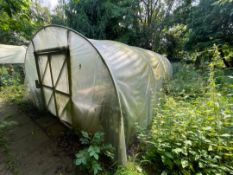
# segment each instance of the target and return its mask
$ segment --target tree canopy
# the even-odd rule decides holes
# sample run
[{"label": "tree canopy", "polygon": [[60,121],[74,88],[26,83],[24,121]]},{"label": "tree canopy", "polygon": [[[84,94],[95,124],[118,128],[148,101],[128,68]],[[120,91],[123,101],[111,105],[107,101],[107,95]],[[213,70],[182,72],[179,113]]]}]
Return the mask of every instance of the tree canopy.
[{"label": "tree canopy", "polygon": [[26,43],[30,39],[32,35],[39,27],[49,24],[56,24],[68,26],[93,39],[102,39],[117,40],[128,44],[145,48],[164,54],[171,60],[182,60],[186,55],[207,50],[215,44],[222,50],[222,57],[227,60],[232,60],[231,56],[233,44],[233,0],[138,0],[58,0],[58,4],[53,11],[41,5],[40,0],[20,0],[16,1],[10,0],[0,0],[0,12],[1,16],[0,23],[0,34],[2,43]]},{"label": "tree canopy", "polygon": [[[187,43],[187,47],[190,49],[195,49],[202,50],[207,47],[213,46],[213,44],[227,44],[233,46],[233,4],[229,1],[225,3],[218,3],[217,4],[215,0],[207,0],[203,1],[200,1],[200,5],[193,7],[188,20],[189,37],[189,41]],[[220,1],[223,2],[225,1]]]}]

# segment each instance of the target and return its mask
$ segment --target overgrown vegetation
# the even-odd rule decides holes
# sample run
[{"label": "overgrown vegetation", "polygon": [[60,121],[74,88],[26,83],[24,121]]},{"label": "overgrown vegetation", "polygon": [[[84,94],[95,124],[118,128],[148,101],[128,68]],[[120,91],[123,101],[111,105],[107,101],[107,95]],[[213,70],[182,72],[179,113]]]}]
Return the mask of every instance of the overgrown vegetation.
[{"label": "overgrown vegetation", "polygon": [[174,65],[175,69],[174,80],[167,89],[167,94],[163,103],[159,105],[154,118],[150,136],[147,134],[140,133],[139,137],[141,141],[141,153],[142,163],[151,169],[159,174],[183,174],[187,175],[196,174],[220,174],[222,175],[233,174],[233,86],[232,70],[223,69],[215,65],[216,60],[220,54],[215,46],[214,61],[209,64],[209,70],[205,72],[193,69],[193,65],[178,64]]},{"label": "overgrown vegetation", "polygon": [[88,174],[86,173],[97,175],[95,174],[108,175],[112,175],[110,174],[119,175],[146,175],[146,174],[142,168],[133,161],[129,161],[126,166],[117,166],[117,165],[114,159],[115,154],[114,148],[109,144],[104,143],[104,133],[102,132],[98,132],[93,135],[86,133],[88,132],[81,131],[82,135],[80,139],[81,144],[83,145],[83,149],[80,150],[75,156],[75,165],[77,165],[82,170],[84,170],[83,173]]},{"label": "overgrown vegetation", "polygon": [[4,100],[13,101],[18,101],[22,99],[24,95],[24,77],[22,67],[18,66],[7,65],[4,65],[0,66],[0,98]]},{"label": "overgrown vegetation", "polygon": [[[113,147],[109,144],[105,144],[104,141],[104,133],[100,132],[97,132],[92,136],[86,132],[82,131],[82,136],[80,139],[81,144],[85,145],[84,149],[80,150],[75,156],[76,156],[75,163],[78,167],[79,166],[87,172],[91,173],[95,175],[104,170],[104,166],[102,162],[104,161],[103,157],[108,158],[112,163],[113,161],[114,155],[113,151],[114,151]],[[110,162],[108,161],[107,165]]]}]

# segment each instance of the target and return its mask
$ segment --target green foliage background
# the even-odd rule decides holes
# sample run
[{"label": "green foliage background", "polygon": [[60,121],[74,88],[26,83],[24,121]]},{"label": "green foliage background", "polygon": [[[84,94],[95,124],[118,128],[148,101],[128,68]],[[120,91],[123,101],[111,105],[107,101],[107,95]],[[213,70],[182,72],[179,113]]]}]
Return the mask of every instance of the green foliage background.
[{"label": "green foliage background", "polygon": [[[164,54],[172,61],[186,60],[187,54],[198,52],[200,56],[190,60],[198,65],[202,63],[200,60],[206,60],[206,54],[211,47],[215,44],[221,49],[221,57],[226,67],[233,67],[233,41],[233,29],[232,25],[233,21],[233,4],[231,0],[170,0],[98,0],[59,0],[55,9],[51,10],[41,5],[40,0],[21,0],[17,1],[9,0],[0,0],[0,43],[25,44],[29,41],[37,29],[45,25],[52,24],[64,25],[79,31],[81,33],[90,38],[97,39],[102,39],[117,40],[128,44],[145,48]],[[207,62],[209,60],[207,55]]]}]

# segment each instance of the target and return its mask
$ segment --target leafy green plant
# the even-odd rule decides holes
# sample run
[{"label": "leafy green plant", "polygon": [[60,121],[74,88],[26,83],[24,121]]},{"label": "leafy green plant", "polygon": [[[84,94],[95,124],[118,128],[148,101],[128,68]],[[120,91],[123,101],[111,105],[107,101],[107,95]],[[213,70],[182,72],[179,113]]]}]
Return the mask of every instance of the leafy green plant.
[{"label": "leafy green plant", "polygon": [[145,171],[144,173],[141,167],[135,163],[131,162],[128,162],[127,165],[123,166],[119,166],[114,174],[115,175],[146,175]]},{"label": "leafy green plant", "polygon": [[3,100],[16,102],[20,101],[23,97],[25,93],[25,89],[24,85],[14,85],[12,86],[5,86],[1,88],[0,93],[0,98],[4,99]]},{"label": "leafy green plant", "polygon": [[201,96],[205,93],[205,88],[207,84],[206,80],[207,78],[206,77],[207,73],[200,70],[196,70],[194,65],[192,64],[178,63],[174,63],[173,66],[174,75],[173,80],[166,85],[165,90],[167,94],[176,98],[181,98],[185,99],[194,98]]},{"label": "leafy green plant", "polygon": [[24,95],[25,89],[23,83],[23,79],[24,77],[22,72],[22,68],[18,66],[6,66],[1,65],[0,68],[0,98],[4,100],[11,101],[17,101],[21,100]]},{"label": "leafy green plant", "polygon": [[0,65],[0,86],[4,86],[19,85],[23,83],[24,76],[23,73],[23,68],[21,66],[13,65],[15,66],[9,65]]},{"label": "leafy green plant", "polygon": [[103,168],[101,160],[100,161],[101,156],[105,156],[113,160],[114,156],[113,151],[114,151],[113,147],[109,144],[105,144],[104,141],[104,133],[102,132],[98,132],[93,135],[93,137],[92,137],[86,132],[82,131],[82,136],[80,139],[81,143],[86,146],[85,148],[81,150],[76,154],[75,165],[79,166],[83,169],[89,172],[89,173],[93,173],[95,175],[103,171]]},{"label": "leafy green plant", "polygon": [[[141,151],[142,164],[149,165],[152,170],[161,174],[182,174],[187,175],[196,174],[200,175],[211,174],[220,174],[222,175],[233,174],[233,89],[231,77],[231,73],[221,70],[216,67],[215,62],[219,56],[218,49],[215,47],[213,62],[209,66],[208,72],[201,74],[194,73],[195,69],[182,69],[183,65],[179,65],[180,69],[177,69],[174,82],[172,84],[171,90],[174,88],[176,92],[170,92],[166,95],[164,103],[156,110],[150,134],[142,132],[139,136],[141,143],[141,149],[146,151]],[[198,86],[193,89],[186,86],[185,83],[195,84],[197,78],[207,86],[200,86],[197,91]],[[195,75],[199,76],[195,78],[190,77],[188,82],[186,78],[182,81],[181,77],[188,75]],[[175,86],[178,82],[181,82],[181,87],[177,90]],[[193,94],[191,99],[189,96]],[[208,75],[207,78],[203,76]]]}]

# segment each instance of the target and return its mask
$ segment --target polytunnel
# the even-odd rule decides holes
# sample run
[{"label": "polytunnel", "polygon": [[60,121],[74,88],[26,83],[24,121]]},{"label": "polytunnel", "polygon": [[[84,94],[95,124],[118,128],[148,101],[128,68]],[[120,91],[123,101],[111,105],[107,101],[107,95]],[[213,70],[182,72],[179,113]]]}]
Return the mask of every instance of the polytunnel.
[{"label": "polytunnel", "polygon": [[107,141],[111,143],[116,148],[118,161],[123,164],[127,161],[126,154],[127,146],[134,134],[135,130],[136,124],[145,129],[152,122],[152,109],[157,100],[159,91],[162,87],[163,82],[171,76],[171,66],[168,60],[164,57],[151,51],[129,46],[118,42],[103,40],[104,41],[88,39],[72,29],[60,26],[51,25],[42,28],[35,34],[27,49],[25,60],[25,76],[29,97],[38,108],[45,108],[67,125],[79,130],[84,130],[89,132],[104,131]]}]

